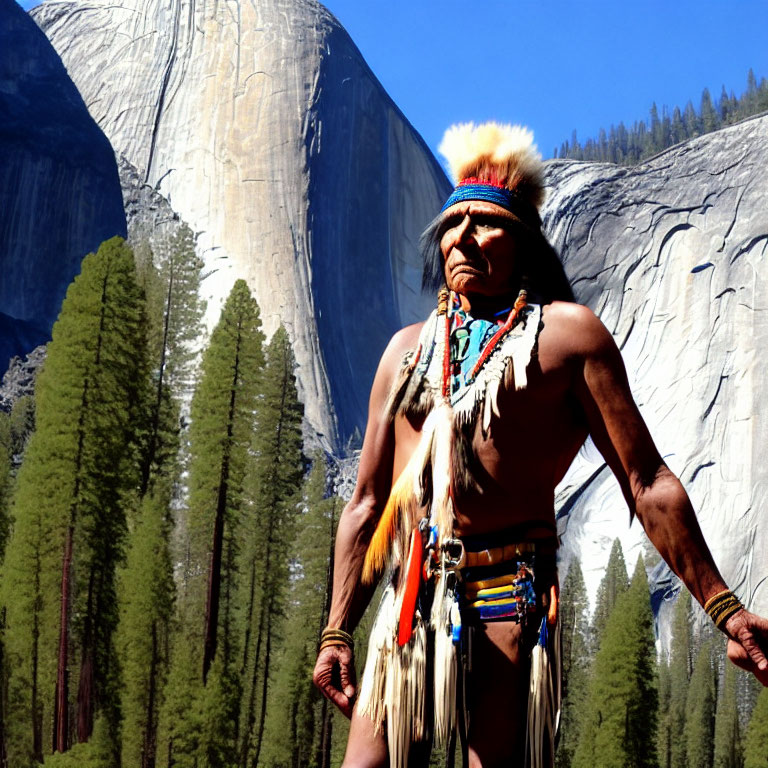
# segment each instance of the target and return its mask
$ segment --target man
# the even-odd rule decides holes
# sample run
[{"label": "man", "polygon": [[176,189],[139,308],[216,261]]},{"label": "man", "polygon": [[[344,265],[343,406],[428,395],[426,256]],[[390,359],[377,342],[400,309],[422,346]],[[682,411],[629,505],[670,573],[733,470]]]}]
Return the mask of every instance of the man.
[{"label": "man", "polygon": [[[538,209],[543,197],[542,165],[529,132],[517,127],[469,124],[450,129],[441,147],[459,184],[425,235],[425,284],[445,281],[437,309],[427,322],[398,331],[384,353],[372,387],[369,418],[355,491],[341,518],[337,535],[332,606],[313,677],[317,685],[352,721],[344,766],[405,766],[434,735],[446,742],[458,728],[470,766],[551,765],[557,714],[557,594],[553,500],[555,487],[589,434],[618,479],[632,515],[636,514],[659,553],[729,638],[728,656],[768,685],[768,621],[747,612],[727,588],[712,559],[685,491],[661,458],[633,400],[618,349],[607,330],[589,309],[574,303],[560,265],[541,233]],[[388,561],[393,574],[375,622],[357,708],[351,633],[367,604],[377,576]]]}]

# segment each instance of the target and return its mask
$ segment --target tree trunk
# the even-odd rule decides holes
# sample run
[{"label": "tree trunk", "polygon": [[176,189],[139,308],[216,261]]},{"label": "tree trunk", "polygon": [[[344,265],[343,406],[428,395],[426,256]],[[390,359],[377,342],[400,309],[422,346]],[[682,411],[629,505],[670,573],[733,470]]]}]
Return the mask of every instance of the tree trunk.
[{"label": "tree trunk", "polygon": [[68,660],[70,600],[70,579],[73,547],[74,525],[68,527],[62,563],[62,570],[60,600],[60,631],[58,653],[57,675],[55,691],[54,710],[54,718],[53,751],[64,752],[69,748],[68,691]]},{"label": "tree trunk", "polygon": [[224,522],[228,498],[229,456],[233,434],[233,424],[236,402],[236,388],[240,374],[239,367],[240,339],[238,335],[235,351],[234,367],[227,426],[227,441],[225,445],[218,492],[211,560],[209,569],[208,590],[205,614],[205,633],[203,667],[203,684],[207,679],[207,675],[216,653],[219,606],[221,587],[221,570]]},{"label": "tree trunk", "polygon": [[262,745],[266,714],[266,709],[271,651],[271,622],[272,616],[271,599],[267,611],[266,643],[264,665],[262,677],[262,682],[261,705],[259,715],[259,723],[256,742],[254,758],[252,762],[253,767],[258,766],[259,758]]},{"label": "tree trunk", "polygon": [[248,768],[248,761],[250,749],[250,737],[251,731],[255,722],[255,705],[257,685],[259,678],[259,661],[264,631],[264,606],[267,604],[265,599],[262,604],[262,609],[259,623],[259,627],[254,654],[254,661],[253,674],[251,678],[247,712],[242,736],[241,749],[241,768]]},{"label": "tree trunk", "polygon": [[149,673],[149,691],[147,707],[146,722],[141,755],[141,768],[155,768],[156,757],[157,716],[156,712],[157,670],[159,665],[158,652],[157,623],[153,620],[151,633],[152,649]]},{"label": "tree trunk", "polygon": [[142,471],[140,490],[140,497],[143,498],[148,489],[152,466],[157,449],[158,433],[162,398],[170,319],[172,295],[174,277],[173,264],[169,271],[169,282],[166,297],[163,330],[163,336],[155,401],[150,432],[150,440]]},{"label": "tree trunk", "polygon": [[87,742],[93,730],[94,716],[95,680],[94,659],[95,653],[94,648],[95,642],[94,621],[95,583],[95,566],[92,565],[89,578],[87,602],[82,645],[82,654],[79,684],[77,698],[77,739],[79,743]]},{"label": "tree trunk", "polygon": [[205,631],[203,669],[203,683],[206,683],[208,673],[216,652],[219,605],[221,586],[221,569],[223,542],[224,518],[226,508],[229,470],[228,457],[225,456],[221,471],[218,495],[211,556],[209,570],[205,618]]}]

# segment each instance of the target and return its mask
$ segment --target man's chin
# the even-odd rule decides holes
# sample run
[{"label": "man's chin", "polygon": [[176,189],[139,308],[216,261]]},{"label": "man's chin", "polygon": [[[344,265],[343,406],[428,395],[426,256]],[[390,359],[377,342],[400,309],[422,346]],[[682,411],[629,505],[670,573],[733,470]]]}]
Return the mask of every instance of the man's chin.
[{"label": "man's chin", "polygon": [[453,277],[450,285],[451,289],[457,293],[467,296],[474,295],[488,295],[489,286],[487,286],[486,281],[480,276],[476,274],[466,273],[462,273]]}]

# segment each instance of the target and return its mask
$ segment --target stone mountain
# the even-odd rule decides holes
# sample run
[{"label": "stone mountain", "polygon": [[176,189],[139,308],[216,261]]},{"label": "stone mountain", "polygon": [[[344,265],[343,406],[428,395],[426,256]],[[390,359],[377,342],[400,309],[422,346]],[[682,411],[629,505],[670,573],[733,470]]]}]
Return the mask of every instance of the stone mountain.
[{"label": "stone mountain", "polygon": [[422,315],[433,300],[420,295],[417,238],[449,192],[449,182],[430,152],[378,83],[345,31],[315,0],[260,0],[256,2],[201,3],[190,0],[94,0],[86,4],[66,1],[45,2],[31,13],[57,49],[92,114],[115,148],[200,236],[198,242],[210,275],[203,285],[213,323],[235,278],[244,277],[256,294],[268,335],[282,322],[289,332],[297,359],[300,390],[309,422],[328,448],[341,449],[348,440],[358,440],[366,418],[368,392],[380,351],[394,331]]},{"label": "stone mountain", "polygon": [[[768,229],[764,176],[768,165],[768,117],[759,117],[673,147],[637,167],[622,168],[607,164],[554,161],[548,164],[549,195],[543,213],[545,228],[562,256],[578,299],[595,310],[613,334],[624,356],[633,393],[666,462],[680,477],[691,496],[707,540],[730,586],[764,613],[768,612],[768,466],[762,453],[768,444],[768,411],[762,403],[765,364],[760,361],[768,348],[768,285],[765,278]],[[628,514],[617,484],[594,447],[586,446],[560,488],[557,498],[567,555],[578,552],[593,594],[604,567],[613,537],[621,535],[630,567],[643,547],[638,523],[627,529]],[[657,602],[674,590],[663,564],[657,570]]]}]

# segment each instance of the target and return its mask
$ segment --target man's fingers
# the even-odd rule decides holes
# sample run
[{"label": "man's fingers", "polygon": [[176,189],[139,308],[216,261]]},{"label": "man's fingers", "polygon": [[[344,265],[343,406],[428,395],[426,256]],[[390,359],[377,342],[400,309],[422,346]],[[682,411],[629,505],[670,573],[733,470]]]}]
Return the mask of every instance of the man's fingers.
[{"label": "man's fingers", "polygon": [[355,671],[351,657],[346,661],[340,657],[340,674],[341,688],[345,695],[350,698],[354,697],[356,688],[355,683]]},{"label": "man's fingers", "polygon": [[766,659],[766,651],[768,651],[768,621],[761,617],[750,613],[745,610],[736,615],[740,621],[732,636],[743,646],[752,661],[761,672],[768,672],[768,659]]},{"label": "man's fingers", "polygon": [[761,672],[768,670],[768,661],[763,651],[760,647],[754,635],[748,630],[742,630],[739,635],[739,640],[753,662]]},{"label": "man's fingers", "polygon": [[[345,690],[349,681],[349,673],[345,670],[351,666],[352,655],[350,650],[342,646],[337,647],[333,646],[325,648],[319,655],[313,675],[313,682],[320,690],[346,717],[351,718],[353,707],[351,696],[339,689],[338,683],[334,681],[334,672],[337,676],[336,680],[341,679],[341,688]],[[354,694],[354,686],[352,686],[352,694]],[[346,674],[347,684],[344,683]]]}]

